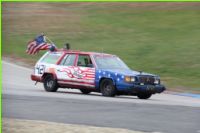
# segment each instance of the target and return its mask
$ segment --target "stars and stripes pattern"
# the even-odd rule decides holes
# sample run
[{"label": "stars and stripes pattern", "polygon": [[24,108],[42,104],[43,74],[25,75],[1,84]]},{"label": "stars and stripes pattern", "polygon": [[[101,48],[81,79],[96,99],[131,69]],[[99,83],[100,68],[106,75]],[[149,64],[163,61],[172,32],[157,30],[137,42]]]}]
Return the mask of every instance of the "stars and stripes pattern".
[{"label": "stars and stripes pattern", "polygon": [[119,83],[119,81],[123,81],[124,80],[124,76],[119,74],[119,73],[114,72],[116,73],[111,73],[107,71],[98,70],[97,73],[97,77],[95,77],[99,80],[103,77],[111,78],[112,76],[112,78],[117,80]]},{"label": "stars and stripes pattern", "polygon": [[41,50],[45,50],[49,49],[51,45],[47,43],[37,44],[37,42],[35,41],[33,41],[29,43],[28,46],[27,50],[25,51],[29,54],[36,54]]},{"label": "stars and stripes pattern", "polygon": [[64,84],[68,84],[82,86],[91,87],[95,87],[95,82],[94,84],[95,76],[95,69],[93,68],[83,68],[71,66],[70,66],[66,68],[64,68],[59,72],[64,72],[67,77],[58,80],[58,83]]},{"label": "stars and stripes pattern", "polygon": [[51,44],[47,43],[46,44],[45,36],[43,35],[39,35],[41,36],[36,37],[34,40],[29,42],[27,48],[26,53],[30,54],[31,55],[37,54],[40,50],[49,50],[47,49],[54,50],[55,48],[55,46]]},{"label": "stars and stripes pattern", "polygon": [[88,68],[82,69],[79,67],[69,66],[71,67],[65,68],[61,71],[63,72],[67,72],[66,73],[69,78],[81,79],[86,80],[93,80],[95,77],[95,70],[91,68]]}]

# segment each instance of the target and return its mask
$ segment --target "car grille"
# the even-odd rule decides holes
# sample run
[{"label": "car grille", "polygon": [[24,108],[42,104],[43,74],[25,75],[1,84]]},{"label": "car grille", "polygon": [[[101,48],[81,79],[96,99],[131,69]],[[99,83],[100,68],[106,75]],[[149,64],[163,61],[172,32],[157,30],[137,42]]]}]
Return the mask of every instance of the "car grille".
[{"label": "car grille", "polygon": [[140,83],[149,84],[154,84],[155,78],[150,76],[140,76],[138,79],[138,80]]}]

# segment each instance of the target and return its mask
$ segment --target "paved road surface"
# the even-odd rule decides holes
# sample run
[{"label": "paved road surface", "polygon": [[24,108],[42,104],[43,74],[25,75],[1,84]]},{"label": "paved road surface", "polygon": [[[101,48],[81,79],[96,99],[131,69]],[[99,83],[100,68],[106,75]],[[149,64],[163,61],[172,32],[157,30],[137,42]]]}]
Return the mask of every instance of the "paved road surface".
[{"label": "paved road surface", "polygon": [[168,94],[160,94],[154,95],[148,100],[141,100],[136,97],[126,96],[122,96],[113,98],[103,97],[97,93],[93,93],[89,95],[83,95],[78,90],[60,89],[55,93],[48,93],[43,90],[42,84],[35,85],[30,79],[30,75],[33,70],[14,65],[7,62],[3,61],[3,107],[3,117],[8,118],[12,118],[36,120],[41,120],[74,124],[90,125],[94,126],[111,127],[124,128],[134,130],[149,132],[174,133],[200,133],[200,99],[193,98]]}]

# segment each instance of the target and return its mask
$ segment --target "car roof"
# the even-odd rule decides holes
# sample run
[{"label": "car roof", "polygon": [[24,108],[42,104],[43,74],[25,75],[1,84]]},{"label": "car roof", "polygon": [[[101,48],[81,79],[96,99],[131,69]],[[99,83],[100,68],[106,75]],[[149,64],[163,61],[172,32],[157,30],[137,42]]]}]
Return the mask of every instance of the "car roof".
[{"label": "car roof", "polygon": [[105,53],[93,52],[88,52],[77,50],[68,50],[64,49],[60,49],[55,52],[58,52],[70,53],[77,54],[85,54],[94,55],[98,55],[111,56],[117,56],[115,55]]}]

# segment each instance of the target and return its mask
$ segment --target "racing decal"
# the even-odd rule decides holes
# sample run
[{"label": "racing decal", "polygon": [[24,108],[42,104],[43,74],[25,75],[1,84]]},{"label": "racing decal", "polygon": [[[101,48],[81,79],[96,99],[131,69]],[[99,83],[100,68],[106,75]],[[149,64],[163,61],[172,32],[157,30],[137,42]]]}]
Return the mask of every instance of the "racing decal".
[{"label": "racing decal", "polygon": [[37,65],[35,68],[35,74],[38,75],[42,75],[44,73],[45,69],[45,65]]},{"label": "racing decal", "polygon": [[68,78],[69,77],[71,79],[78,79],[89,80],[93,80],[95,77],[95,70],[91,68],[83,68],[71,66],[69,66],[69,67],[61,69],[60,72],[62,72],[66,74]]},{"label": "racing decal", "polygon": [[77,85],[82,86],[94,87],[95,86],[94,82],[95,78],[95,69],[93,68],[84,67],[70,66],[66,67],[65,65],[65,67],[61,67],[57,69],[58,83],[65,84]]}]

